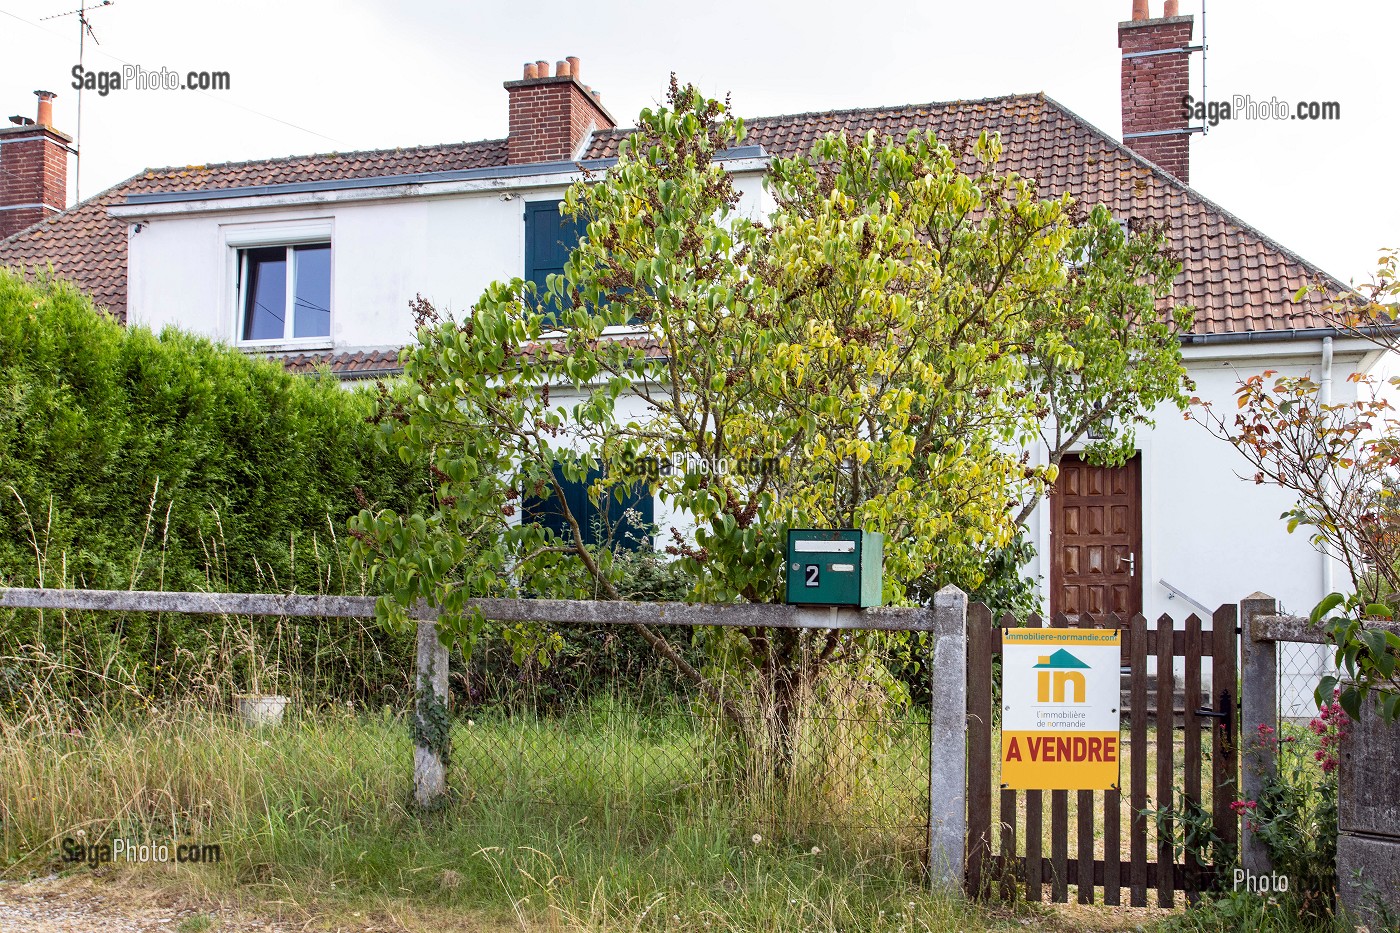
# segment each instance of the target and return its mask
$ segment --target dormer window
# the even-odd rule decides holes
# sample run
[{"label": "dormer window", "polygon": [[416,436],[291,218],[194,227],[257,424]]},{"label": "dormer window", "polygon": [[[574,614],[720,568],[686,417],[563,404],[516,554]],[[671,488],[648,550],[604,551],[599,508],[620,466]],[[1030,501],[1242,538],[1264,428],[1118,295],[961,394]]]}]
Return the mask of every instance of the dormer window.
[{"label": "dormer window", "polygon": [[239,282],[240,340],[246,343],[280,343],[300,340],[329,338],[330,334],[331,292],[331,243],[325,242],[278,246],[261,246],[239,250]]}]

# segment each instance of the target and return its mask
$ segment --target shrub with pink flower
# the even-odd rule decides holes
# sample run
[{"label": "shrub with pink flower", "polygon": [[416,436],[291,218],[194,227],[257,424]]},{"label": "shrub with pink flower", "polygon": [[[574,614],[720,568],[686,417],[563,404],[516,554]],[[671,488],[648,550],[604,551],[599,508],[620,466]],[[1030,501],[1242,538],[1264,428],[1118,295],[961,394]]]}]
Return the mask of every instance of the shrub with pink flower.
[{"label": "shrub with pink flower", "polygon": [[1343,710],[1339,701],[1340,689],[1334,689],[1333,702],[1322,706],[1317,717],[1313,718],[1309,724],[1310,731],[1318,737],[1319,746],[1314,753],[1314,760],[1320,763],[1324,773],[1330,774],[1338,767],[1339,761],[1338,753],[1341,742],[1348,733],[1351,720]]},{"label": "shrub with pink flower", "polygon": [[1320,919],[1331,915],[1335,901],[1335,858],[1337,831],[1337,773],[1340,745],[1351,723],[1335,692],[1330,703],[1325,703],[1305,728],[1287,723],[1278,729],[1264,723],[1257,727],[1251,744],[1268,752],[1278,767],[1264,782],[1256,800],[1237,800],[1230,808],[1267,847],[1275,871],[1289,876],[1292,887],[1290,897],[1302,915]]},{"label": "shrub with pink flower", "polygon": [[1230,809],[1236,816],[1244,819],[1247,829],[1252,832],[1257,832],[1259,827],[1253,818],[1254,813],[1257,809],[1257,801],[1249,800],[1238,800],[1230,803]]}]

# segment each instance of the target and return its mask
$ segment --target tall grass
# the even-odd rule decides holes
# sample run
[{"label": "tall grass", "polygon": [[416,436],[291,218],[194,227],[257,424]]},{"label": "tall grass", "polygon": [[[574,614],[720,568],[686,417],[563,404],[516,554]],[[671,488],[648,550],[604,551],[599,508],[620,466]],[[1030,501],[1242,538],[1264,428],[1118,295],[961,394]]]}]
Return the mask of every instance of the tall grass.
[{"label": "tall grass", "polygon": [[11,878],[58,868],[61,840],[177,839],[222,845],[224,862],[196,870],[201,884],[248,887],[290,900],[339,895],[451,909],[466,907],[527,924],[546,923],[581,929],[971,929],[965,909],[923,890],[918,845],[844,830],[830,802],[785,827],[767,797],[743,795],[742,779],[711,753],[723,751],[719,732],[682,708],[644,711],[615,699],[598,700],[559,718],[524,711],[471,718],[457,728],[454,803],[438,813],[422,814],[409,806],[410,741],[403,719],[391,709],[302,709],[279,727],[254,727],[198,702],[85,711],[80,725],[69,707],[54,697],[0,718],[0,869]]}]

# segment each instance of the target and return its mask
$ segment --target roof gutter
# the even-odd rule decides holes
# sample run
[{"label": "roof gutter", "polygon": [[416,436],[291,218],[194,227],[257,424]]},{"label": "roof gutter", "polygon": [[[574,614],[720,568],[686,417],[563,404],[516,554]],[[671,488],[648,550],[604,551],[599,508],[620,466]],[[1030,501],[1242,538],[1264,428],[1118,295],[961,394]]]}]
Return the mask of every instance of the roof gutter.
[{"label": "roof gutter", "polygon": [[1400,324],[1395,325],[1360,328],[1355,331],[1335,328],[1300,328],[1202,334],[1184,334],[1179,338],[1182,346],[1237,344],[1301,340],[1312,340],[1353,337],[1366,337],[1370,332],[1379,333],[1400,331]]}]

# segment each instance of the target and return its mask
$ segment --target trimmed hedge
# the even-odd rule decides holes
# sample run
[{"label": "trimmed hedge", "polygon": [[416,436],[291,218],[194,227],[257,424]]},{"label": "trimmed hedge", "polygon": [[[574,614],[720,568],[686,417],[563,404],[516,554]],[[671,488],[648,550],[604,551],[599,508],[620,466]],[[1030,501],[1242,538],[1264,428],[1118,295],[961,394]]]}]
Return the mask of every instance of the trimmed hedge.
[{"label": "trimmed hedge", "polygon": [[[364,500],[404,509],[420,484],[419,471],[375,447],[369,393],[344,389],[329,373],[310,377],[289,375],[280,365],[171,328],[158,335],[141,326],[124,327],[100,312],[70,284],[48,278],[33,282],[0,268],[0,585],[268,592],[362,592],[361,571],[346,557],[346,522]],[[84,662],[154,663],[175,644],[204,653],[229,640],[205,619],[83,619]],[[37,640],[72,651],[74,633],[51,613],[40,630],[34,618],[0,619],[0,639],[6,652]],[[404,670],[403,639],[372,633],[364,651],[393,653],[386,675]]]}]

